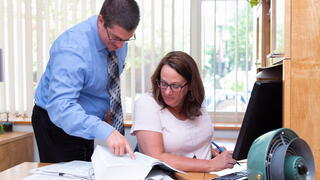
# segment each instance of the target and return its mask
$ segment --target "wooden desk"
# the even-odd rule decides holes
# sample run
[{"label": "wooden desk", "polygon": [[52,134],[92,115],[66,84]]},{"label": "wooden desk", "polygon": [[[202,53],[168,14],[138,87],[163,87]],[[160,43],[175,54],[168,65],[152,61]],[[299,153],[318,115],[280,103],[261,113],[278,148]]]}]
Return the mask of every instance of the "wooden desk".
[{"label": "wooden desk", "polygon": [[7,132],[5,133],[0,135],[0,172],[4,170],[12,167],[23,162],[29,161],[33,161],[33,133],[31,132]]},{"label": "wooden desk", "polygon": [[[32,174],[28,173],[31,169],[43,166],[48,165],[48,163],[26,162],[25,162],[6,170],[1,172],[0,175],[0,179],[3,180],[20,180]],[[189,173],[186,175],[178,173],[175,175],[175,179],[180,180],[210,180],[214,177],[216,177],[218,176],[206,173]]]},{"label": "wooden desk", "polygon": [[217,175],[206,173],[197,173],[191,172],[187,174],[176,173],[175,175],[175,179],[180,180],[212,180],[212,178],[217,177],[218,177]]}]

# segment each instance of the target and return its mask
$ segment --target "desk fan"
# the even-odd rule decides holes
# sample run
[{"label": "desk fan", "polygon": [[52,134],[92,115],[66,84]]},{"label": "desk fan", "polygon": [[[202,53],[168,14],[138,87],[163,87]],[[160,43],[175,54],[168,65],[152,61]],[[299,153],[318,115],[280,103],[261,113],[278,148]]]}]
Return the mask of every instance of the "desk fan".
[{"label": "desk fan", "polygon": [[285,128],[281,128],[269,132],[257,138],[253,143],[250,148],[248,155],[248,165],[247,169],[248,173],[248,178],[254,180],[314,180],[315,168],[312,152],[307,144],[303,139],[299,138],[295,132],[289,129]]}]

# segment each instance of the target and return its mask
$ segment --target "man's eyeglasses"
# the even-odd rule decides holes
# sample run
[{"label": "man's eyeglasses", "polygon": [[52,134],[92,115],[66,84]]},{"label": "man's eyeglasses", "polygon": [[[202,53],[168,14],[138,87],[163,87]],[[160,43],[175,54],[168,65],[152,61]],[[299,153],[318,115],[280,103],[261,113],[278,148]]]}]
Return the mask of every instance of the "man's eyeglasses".
[{"label": "man's eyeglasses", "polygon": [[156,81],[157,83],[159,88],[163,89],[164,90],[168,88],[169,86],[170,88],[173,92],[178,92],[189,83],[185,83],[184,85],[170,84],[167,83],[163,81],[157,80]]},{"label": "man's eyeglasses", "polygon": [[133,37],[129,38],[131,39],[124,40],[120,38],[113,34],[111,33],[113,32],[109,32],[108,28],[104,28],[106,29],[107,36],[110,41],[115,41],[126,42],[131,41],[136,39],[136,35],[134,33]]}]

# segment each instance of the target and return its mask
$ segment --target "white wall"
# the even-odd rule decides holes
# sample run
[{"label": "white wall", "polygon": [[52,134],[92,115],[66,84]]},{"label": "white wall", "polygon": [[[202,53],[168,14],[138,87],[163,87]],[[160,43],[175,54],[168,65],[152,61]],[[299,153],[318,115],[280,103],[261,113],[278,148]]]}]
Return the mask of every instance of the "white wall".
[{"label": "white wall", "polygon": [[[226,131],[216,130],[214,134],[214,137],[217,138],[237,138],[238,134],[238,131]],[[13,131],[20,131],[29,132],[33,132],[33,130],[32,125],[18,124],[14,124],[13,127]],[[136,145],[136,137],[131,135],[130,134],[130,128],[126,128],[125,131],[125,135],[129,142],[132,148],[134,149]],[[36,141],[34,136],[33,138],[34,157],[34,161],[37,162],[39,162],[39,156]],[[96,139],[95,144],[98,144],[103,145],[104,143]],[[233,147],[228,148],[228,144],[226,144],[228,150],[229,149]]]}]

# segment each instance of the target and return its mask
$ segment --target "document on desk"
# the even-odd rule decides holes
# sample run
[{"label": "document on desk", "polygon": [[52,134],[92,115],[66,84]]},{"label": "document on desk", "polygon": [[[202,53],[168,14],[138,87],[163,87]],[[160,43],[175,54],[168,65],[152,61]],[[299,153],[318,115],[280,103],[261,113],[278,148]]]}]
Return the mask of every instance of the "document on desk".
[{"label": "document on desk", "polygon": [[33,175],[27,177],[22,180],[38,180],[42,179],[51,180],[55,179],[57,180],[78,179],[86,179],[88,180],[93,179],[93,169],[92,164],[91,162],[81,161],[70,161],[72,162],[59,163],[41,167],[33,169],[29,172],[33,174]]},{"label": "document on desk", "polygon": [[215,174],[219,176],[221,176],[229,174],[236,172],[242,171],[247,169],[247,161],[245,160],[241,160],[243,161],[237,161],[242,165],[240,166],[237,164],[236,163],[232,169],[226,169],[219,171],[214,172],[210,172],[210,174]]},{"label": "document on desk", "polygon": [[150,173],[153,168],[158,167],[166,171],[186,173],[173,168],[167,164],[156,159],[138,152],[135,152],[135,158],[133,161],[128,154],[120,157],[110,153],[108,149],[99,145],[95,149],[93,154],[91,158],[95,176],[95,180],[105,180],[126,179],[135,180],[148,179],[152,179],[152,177],[148,176],[149,173],[155,176],[154,172]]}]

